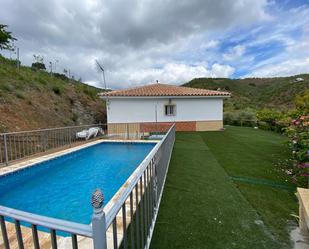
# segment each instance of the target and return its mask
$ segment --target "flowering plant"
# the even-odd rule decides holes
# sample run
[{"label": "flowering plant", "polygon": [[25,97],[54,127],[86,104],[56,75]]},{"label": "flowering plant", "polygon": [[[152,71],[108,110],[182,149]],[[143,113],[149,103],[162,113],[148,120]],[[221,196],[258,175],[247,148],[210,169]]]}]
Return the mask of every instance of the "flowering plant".
[{"label": "flowering plant", "polygon": [[291,125],[290,125],[286,131],[290,139],[289,146],[292,152],[292,156],[291,160],[290,169],[287,170],[292,177],[292,181],[302,186],[308,185],[309,181],[309,116],[303,115],[292,121]]}]

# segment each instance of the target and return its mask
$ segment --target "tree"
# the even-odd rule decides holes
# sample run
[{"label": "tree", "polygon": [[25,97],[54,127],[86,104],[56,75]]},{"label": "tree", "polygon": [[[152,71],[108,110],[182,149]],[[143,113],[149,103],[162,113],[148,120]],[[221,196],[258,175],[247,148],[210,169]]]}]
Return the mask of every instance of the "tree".
[{"label": "tree", "polygon": [[34,69],[45,70],[46,70],[45,63],[44,65],[44,60],[43,56],[39,55],[35,55],[34,53],[33,58],[34,56],[34,62],[33,62],[31,67]]},{"label": "tree", "polygon": [[303,94],[296,97],[295,102],[295,103],[297,110],[301,111],[301,114],[305,115],[309,115],[309,90],[306,90]]},{"label": "tree", "polygon": [[265,108],[260,110],[259,110],[256,115],[258,121],[262,121],[271,124],[269,125],[274,125],[276,121],[278,121],[281,117],[282,119],[282,115],[279,111]]},{"label": "tree", "polygon": [[0,50],[6,49],[7,50],[13,50],[13,46],[12,42],[16,40],[18,40],[12,36],[10,32],[5,29],[9,26],[2,24],[0,24]]}]

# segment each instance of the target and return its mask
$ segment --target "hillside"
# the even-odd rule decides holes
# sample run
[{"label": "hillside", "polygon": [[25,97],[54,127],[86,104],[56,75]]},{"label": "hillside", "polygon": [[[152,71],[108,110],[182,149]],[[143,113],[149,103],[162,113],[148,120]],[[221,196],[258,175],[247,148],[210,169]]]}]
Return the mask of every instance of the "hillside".
[{"label": "hillside", "polygon": [[[246,108],[258,109],[266,107],[281,110],[289,109],[294,107],[294,100],[297,95],[302,95],[307,90],[309,90],[309,74],[304,74],[288,77],[266,78],[226,79],[228,78],[200,78],[194,79],[184,85],[184,86],[200,88],[213,89],[219,89],[228,91],[232,93],[232,97],[225,101],[225,111],[240,110]],[[301,83],[294,80],[299,77],[305,79]]]},{"label": "hillside", "polygon": [[[0,56],[0,132],[64,126],[86,124],[101,122],[106,122],[105,102],[97,97],[97,93],[103,90],[89,86],[77,81],[64,77],[64,75],[53,75],[41,70],[34,70],[29,67],[21,66],[20,70],[16,70],[16,62]],[[294,101],[296,96],[304,94],[305,91],[309,89],[309,74],[305,74],[290,77],[268,78],[233,79],[221,78],[200,78],[194,79],[183,85],[190,87],[225,90],[232,93],[232,98],[225,100],[225,112],[232,112],[249,108],[256,110],[266,107],[283,111],[289,109],[294,108]],[[305,80],[297,83],[295,78],[302,78]]]},{"label": "hillside", "polygon": [[13,131],[64,126],[86,124],[106,121],[105,102],[97,97],[97,93],[103,89],[98,89],[67,78],[60,75],[56,76],[40,70],[34,70],[29,67],[21,66],[19,71],[16,69],[15,62],[0,56],[0,132],[7,131]]}]

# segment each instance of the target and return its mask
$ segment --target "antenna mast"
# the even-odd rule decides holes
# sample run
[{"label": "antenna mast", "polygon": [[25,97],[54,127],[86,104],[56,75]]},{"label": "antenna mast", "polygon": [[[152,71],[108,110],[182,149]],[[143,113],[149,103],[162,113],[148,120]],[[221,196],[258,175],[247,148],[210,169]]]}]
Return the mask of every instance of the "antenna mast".
[{"label": "antenna mast", "polygon": [[[95,60],[98,67],[102,72],[103,79],[105,91],[107,91],[107,89],[105,77],[105,71],[104,69],[97,60]],[[109,109],[109,102],[108,95],[106,95],[106,105],[108,111]]]},{"label": "antenna mast", "polygon": [[102,72],[104,85],[105,90],[107,90],[106,82],[105,77],[105,70],[104,69],[97,60],[95,60],[98,67]]}]

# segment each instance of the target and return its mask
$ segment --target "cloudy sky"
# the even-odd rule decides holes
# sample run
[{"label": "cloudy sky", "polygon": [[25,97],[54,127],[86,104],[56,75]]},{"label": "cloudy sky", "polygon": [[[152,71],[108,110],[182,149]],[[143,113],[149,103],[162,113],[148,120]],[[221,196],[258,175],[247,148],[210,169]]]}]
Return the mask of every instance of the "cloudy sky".
[{"label": "cloudy sky", "polygon": [[[80,77],[87,83],[102,86],[102,81],[95,64],[95,59],[101,62],[106,71],[107,87],[120,88],[158,81],[168,83],[181,84],[195,77],[260,77],[283,76],[309,72],[309,0],[302,1],[292,0],[185,0],[110,0],[1,0],[0,23],[7,24],[17,39],[16,45],[20,48],[20,57],[23,64],[30,65],[33,61],[33,54],[43,55],[45,63],[59,61],[55,69],[61,73],[65,67],[70,70],[76,78]],[[5,54],[14,58],[15,54]]]}]

